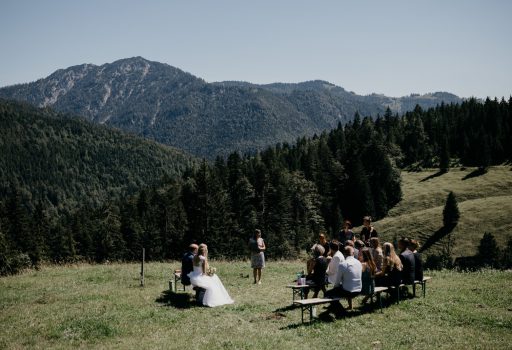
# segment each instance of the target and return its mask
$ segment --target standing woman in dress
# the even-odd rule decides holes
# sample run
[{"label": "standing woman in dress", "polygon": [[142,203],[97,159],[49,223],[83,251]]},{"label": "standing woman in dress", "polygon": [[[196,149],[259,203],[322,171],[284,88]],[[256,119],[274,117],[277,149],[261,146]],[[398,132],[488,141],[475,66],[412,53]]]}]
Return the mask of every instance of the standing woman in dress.
[{"label": "standing woman in dress", "polygon": [[257,228],[253,237],[249,241],[249,248],[251,252],[251,267],[253,268],[254,284],[261,284],[261,278],[262,270],[265,266],[265,261],[264,252],[266,248],[265,244],[261,236],[261,231]]}]

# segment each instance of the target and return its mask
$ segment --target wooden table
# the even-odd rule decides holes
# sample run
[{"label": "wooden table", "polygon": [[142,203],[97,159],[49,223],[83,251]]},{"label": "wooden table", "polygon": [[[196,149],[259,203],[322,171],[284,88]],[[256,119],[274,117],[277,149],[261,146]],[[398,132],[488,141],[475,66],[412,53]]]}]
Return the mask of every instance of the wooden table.
[{"label": "wooden table", "polygon": [[292,290],[292,301],[295,301],[295,296],[300,297],[300,300],[303,300],[305,295],[304,293],[304,289],[309,288],[315,287],[315,285],[303,285],[291,284],[286,286],[287,288],[291,288]]}]

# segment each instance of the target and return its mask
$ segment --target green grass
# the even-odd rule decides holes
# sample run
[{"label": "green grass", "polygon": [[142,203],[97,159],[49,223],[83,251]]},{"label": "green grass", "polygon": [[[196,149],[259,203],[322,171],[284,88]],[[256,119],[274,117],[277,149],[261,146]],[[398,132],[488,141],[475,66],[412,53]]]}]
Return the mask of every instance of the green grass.
[{"label": "green grass", "polygon": [[442,213],[447,195],[451,190],[455,193],[458,203],[461,216],[458,224],[452,234],[455,241],[454,256],[467,256],[476,254],[480,240],[485,232],[489,232],[494,235],[499,244],[504,245],[512,233],[512,172],[510,166],[491,167],[486,174],[479,176],[464,178],[473,172],[474,168],[464,170],[452,169],[447,173],[440,176],[430,177],[436,173],[437,169],[428,170],[420,172],[402,172],[402,180],[403,200],[391,210],[388,216],[382,220],[375,222],[375,227],[385,240],[391,240],[395,236],[408,236],[419,239],[423,242],[442,226]]},{"label": "green grass", "polygon": [[247,275],[251,273],[248,262],[231,263],[215,261],[211,264],[218,268],[219,275],[236,304],[215,308],[196,307],[190,300],[191,292],[166,293],[172,269],[179,267],[178,263],[151,263],[146,265],[146,287],[139,287],[139,266],[135,264],[83,265],[60,267],[45,267],[40,270],[0,279],[0,349],[61,349],[76,348],[99,349],[108,348],[131,349],[289,349],[335,348],[362,349],[418,349],[433,348],[456,349],[508,349],[512,340],[512,296],[510,292],[512,272],[487,270],[473,273],[460,273],[448,271],[432,272],[433,280],[428,285],[426,298],[419,297],[385,308],[383,313],[359,313],[359,299],[355,301],[356,310],[351,313],[352,317],[330,321],[317,321],[310,325],[301,325],[299,309],[291,308],[291,290],[284,287],[303,266],[303,262],[270,262],[264,272],[262,285],[253,285]]}]

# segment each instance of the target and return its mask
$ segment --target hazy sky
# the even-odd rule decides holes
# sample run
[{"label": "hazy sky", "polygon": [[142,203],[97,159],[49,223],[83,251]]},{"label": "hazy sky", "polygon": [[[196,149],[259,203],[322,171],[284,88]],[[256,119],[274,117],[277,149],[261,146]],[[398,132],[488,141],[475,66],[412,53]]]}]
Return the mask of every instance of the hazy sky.
[{"label": "hazy sky", "polygon": [[176,66],[208,81],[241,80],[257,83],[296,82],[317,79],[326,80],[359,94],[380,93],[393,96],[440,91],[448,91],[463,97],[510,96],[512,92],[512,1],[485,0],[369,1],[233,0],[183,1],[59,0],[0,0],[0,86],[32,81],[47,76],[57,69],[84,63],[102,64],[124,58],[138,56]]}]

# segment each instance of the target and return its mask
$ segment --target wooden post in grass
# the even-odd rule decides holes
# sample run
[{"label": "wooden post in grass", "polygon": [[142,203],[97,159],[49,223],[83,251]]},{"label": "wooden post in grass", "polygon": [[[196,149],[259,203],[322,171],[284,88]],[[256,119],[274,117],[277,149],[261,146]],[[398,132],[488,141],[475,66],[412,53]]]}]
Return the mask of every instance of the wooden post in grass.
[{"label": "wooden post in grass", "polygon": [[145,252],[145,248],[142,248],[142,254],[141,271],[140,273],[141,277],[141,287],[144,287],[144,268]]}]

